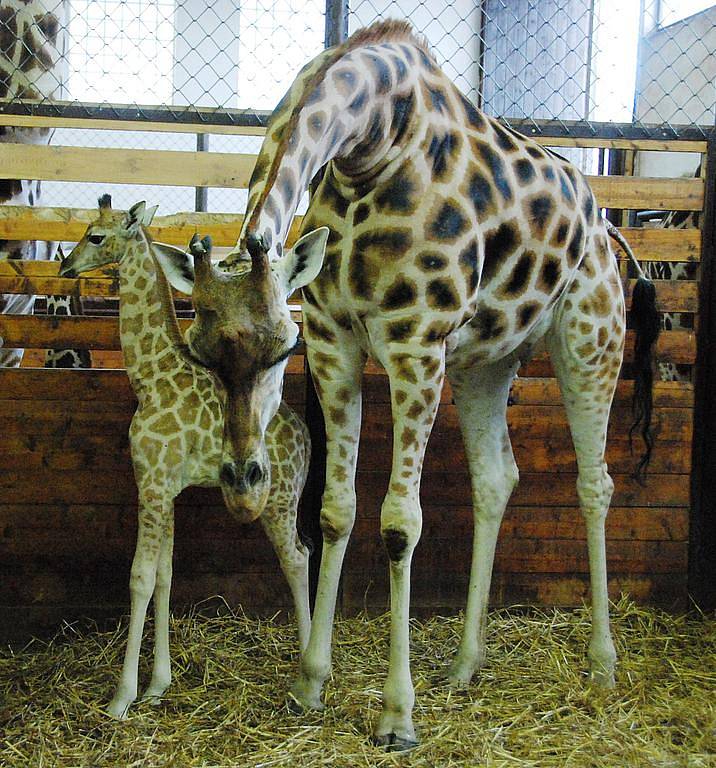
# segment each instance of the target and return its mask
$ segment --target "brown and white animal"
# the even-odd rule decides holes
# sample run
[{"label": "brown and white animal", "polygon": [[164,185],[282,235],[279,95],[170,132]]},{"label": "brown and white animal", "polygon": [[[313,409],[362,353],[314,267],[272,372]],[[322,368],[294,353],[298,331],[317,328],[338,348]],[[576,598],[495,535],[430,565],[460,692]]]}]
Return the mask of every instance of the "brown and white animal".
[{"label": "brown and white animal", "polygon": [[[19,99],[36,100],[61,98],[67,63],[65,55],[68,0],[0,0],[0,99],[7,100]],[[37,181],[2,179],[0,183],[0,204],[37,206],[40,198],[41,184]],[[31,241],[16,241],[0,240],[0,258],[31,260],[53,258],[57,244]],[[39,144],[48,144],[53,132],[48,128],[0,127],[0,142]],[[7,314],[31,314],[34,306],[35,296],[6,294],[0,296],[0,312]],[[22,360],[23,350],[2,348],[0,352],[0,366],[18,366]],[[47,357],[48,367],[58,367],[66,358],[58,353]],[[72,367],[80,367],[76,358]]]},{"label": "brown and white animal", "polygon": [[[409,656],[410,562],[421,531],[420,483],[424,454],[447,374],[458,409],[472,483],[474,510],[473,556],[463,638],[448,677],[454,685],[466,685],[485,659],[485,624],[494,551],[502,514],[519,476],[507,431],[506,406],[511,379],[541,338],[546,342],[562,392],[578,460],[577,491],[586,523],[592,586],[592,632],[588,653],[592,680],[608,687],[614,682],[615,653],[609,627],[604,524],[613,488],[604,458],[608,418],[625,342],[625,304],[617,268],[597,203],[585,179],[570,163],[478,111],[443,74],[425,45],[404,22],[388,21],[360,31],[342,45],[324,52],[306,65],[272,115],[251,181],[244,227],[229,268],[250,257],[253,271],[241,277],[197,273],[194,296],[197,318],[187,339],[193,354],[220,375],[230,392],[239,380],[244,411],[228,411],[224,462],[236,468],[223,475],[241,477],[250,462],[263,463],[259,437],[229,426],[236,419],[268,419],[263,371],[273,337],[283,335],[290,318],[285,300],[294,285],[321,271],[304,291],[304,331],[308,357],[326,423],[327,468],[321,516],[324,546],[311,634],[291,695],[300,708],[321,708],[321,688],[331,669],[331,635],[340,570],[356,510],[355,477],[361,422],[361,378],[367,354],[381,363],[389,376],[393,424],[393,454],[390,483],[381,509],[381,532],[390,562],[391,622],[389,667],[374,741],[393,750],[416,744]],[[653,285],[641,279],[634,300],[642,428],[649,430],[651,347],[655,334]],[[305,217],[302,229],[331,228],[322,268],[320,243],[305,240],[286,256],[282,247],[299,200],[315,173],[326,166]],[[263,395],[252,400],[246,372]],[[203,300],[224,293],[222,302]]]},{"label": "brown and white animal", "polygon": [[[130,427],[131,454],[139,495],[139,530],[131,574],[131,614],[128,641],[120,683],[108,710],[112,716],[122,718],[137,695],[137,671],[143,624],[150,598],[154,595],[156,618],[153,674],[144,698],[159,699],[171,680],[168,639],[169,597],[172,569],[174,498],[188,485],[218,486],[223,433],[225,393],[213,374],[191,359],[181,338],[169,285],[160,264],[172,259],[178,287],[191,291],[191,259],[179,249],[152,243],[145,229],[155,212],[139,202],[126,213],[112,210],[109,195],[101,197],[99,215],[61,266],[61,274],[68,277],[108,263],[119,262],[121,343],[127,372],[139,403]],[[229,510],[244,523],[258,517],[276,552],[293,594],[301,649],[306,645],[310,623],[307,580],[308,552],[298,537],[296,527],[297,504],[307,475],[310,447],[306,426],[290,408],[281,403],[264,426],[268,458],[263,470],[267,475],[259,493],[223,491]],[[197,253],[205,254],[201,243],[192,243]]]}]

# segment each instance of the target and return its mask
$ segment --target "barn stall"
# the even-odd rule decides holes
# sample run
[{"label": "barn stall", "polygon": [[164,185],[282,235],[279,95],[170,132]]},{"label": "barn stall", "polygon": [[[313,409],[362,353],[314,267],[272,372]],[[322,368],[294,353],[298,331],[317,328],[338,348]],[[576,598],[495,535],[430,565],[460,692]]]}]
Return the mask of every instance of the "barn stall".
[{"label": "barn stall", "polygon": [[[484,3],[475,19],[457,2],[450,7],[473,29],[481,29],[479,57],[457,31],[438,34],[437,51],[462,70],[456,82],[493,114],[584,164],[601,205],[622,229],[642,263],[701,264],[697,280],[656,281],[659,310],[689,317],[683,327],[662,332],[656,353],[661,362],[680,366],[681,380],[655,383],[657,441],[646,486],[631,478],[635,460],[629,447],[631,385],[628,354],[613,409],[607,457],[616,485],[607,527],[609,587],[614,600],[624,593],[639,604],[682,610],[692,596],[708,609],[713,600],[713,465],[713,352],[706,340],[712,327],[715,136],[710,126],[606,123],[563,112],[575,96],[559,88],[529,108],[529,118],[513,114],[505,94],[516,92],[503,73],[529,33],[529,13],[511,12],[525,23],[501,52],[494,31],[505,26],[504,9]],[[136,530],[136,494],[127,447],[127,430],[135,402],[122,367],[116,313],[117,281],[111,269],[73,280],[58,278],[56,262],[0,262],[0,293],[83,296],[84,317],[43,317],[41,301],[34,316],[0,316],[0,333],[6,347],[26,348],[23,368],[0,370],[3,428],[0,438],[1,622],[5,641],[52,633],[65,621],[114,618],[128,611],[127,583]],[[156,239],[184,246],[195,231],[211,234],[218,248],[232,247],[240,230],[241,215],[217,212],[211,202],[215,191],[232,202],[247,185],[266,113],[202,107],[187,98],[195,84],[187,82],[181,92],[191,107],[167,110],[67,104],[7,104],[2,121],[18,127],[53,126],[66,141],[48,146],[0,145],[0,161],[7,177],[40,179],[81,191],[82,206],[4,207],[0,213],[0,238],[76,242],[94,213],[91,200],[104,190],[153,204],[175,190],[198,211],[159,214],[151,231]],[[539,352],[516,381],[508,419],[521,477],[502,527],[493,580],[492,605],[580,606],[588,594],[588,570],[585,537],[575,494],[576,467],[557,387],[547,357]],[[250,616],[273,616],[288,609],[291,600],[271,549],[256,526],[238,527],[226,514],[218,492],[191,488],[178,499],[173,605],[179,615],[198,603],[207,612],[225,604]],[[412,604],[416,615],[454,614],[464,606],[471,547],[470,495],[454,407],[446,386],[423,477],[424,531],[414,559]],[[344,615],[383,613],[387,606],[387,560],[379,534],[378,516],[390,459],[390,425],[385,376],[370,362],[364,384],[364,421],[358,479],[359,515],[345,563],[339,608]],[[314,436],[314,467],[303,502],[302,520],[315,539],[321,486],[321,416],[301,354],[289,363],[285,399],[305,416]],[[43,370],[45,348],[92,349],[92,370]],[[357,3],[346,19],[339,4],[328,4],[327,42],[340,39],[347,20],[354,27],[369,21],[376,4]],[[699,226],[680,229],[636,225],[639,211],[700,212]],[[151,146],[170,136],[182,149],[136,148],[133,138],[139,130]],[[669,157],[670,176],[638,176],[642,167],[664,167]],[[176,296],[182,323],[191,322],[188,298]],[[419,18],[412,20],[430,36],[434,20]],[[632,604],[624,609],[625,626],[637,621]],[[684,179],[684,168],[701,165],[700,175]],[[221,147],[254,147],[253,152],[214,151]],[[186,55],[207,55],[195,40]],[[548,48],[533,51],[538,70]],[[238,42],[214,38],[224,51]],[[484,86],[472,93],[459,78]],[[466,64],[461,66],[450,46],[456,45]],[[624,262],[626,292],[633,283]],[[581,64],[586,78],[595,64]],[[388,2],[390,16],[400,9]],[[201,631],[201,623],[183,625]]]}]

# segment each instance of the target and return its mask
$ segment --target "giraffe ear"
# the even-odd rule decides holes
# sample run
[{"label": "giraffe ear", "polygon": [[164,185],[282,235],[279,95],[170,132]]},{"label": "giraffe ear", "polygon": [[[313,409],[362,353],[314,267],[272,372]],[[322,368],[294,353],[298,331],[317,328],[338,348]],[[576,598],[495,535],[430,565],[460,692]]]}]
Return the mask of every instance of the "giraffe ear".
[{"label": "giraffe ear", "polygon": [[329,227],[321,227],[302,236],[295,244],[292,249],[288,250],[283,257],[272,264],[272,269],[278,277],[284,287],[287,295],[309,283],[318,275],[322,266],[329,234]]},{"label": "giraffe ear", "polygon": [[152,242],[152,252],[172,287],[181,292],[188,295],[192,294],[195,280],[193,259],[189,254],[177,247],[162,243]]},{"label": "giraffe ear", "polygon": [[136,232],[143,222],[146,208],[146,201],[141,201],[133,205],[128,211],[124,223],[124,227],[131,233]]},{"label": "giraffe ear", "polygon": [[151,223],[158,209],[159,205],[157,205],[145,210],[142,216],[141,224],[146,227],[150,226]]}]

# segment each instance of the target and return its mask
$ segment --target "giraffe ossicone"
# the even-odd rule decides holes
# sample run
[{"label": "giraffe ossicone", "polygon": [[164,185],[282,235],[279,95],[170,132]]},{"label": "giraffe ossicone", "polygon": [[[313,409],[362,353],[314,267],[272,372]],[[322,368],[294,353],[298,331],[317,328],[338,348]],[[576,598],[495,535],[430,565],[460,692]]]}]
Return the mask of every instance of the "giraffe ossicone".
[{"label": "giraffe ossicone", "polygon": [[[321,271],[303,290],[304,333],[307,355],[326,424],[326,483],[320,519],[324,543],[311,635],[290,695],[298,708],[321,707],[321,689],[331,670],[331,635],[341,567],[356,513],[355,478],[361,419],[361,379],[368,354],[384,366],[389,379],[393,428],[393,452],[388,489],[382,505],[380,527],[389,560],[391,627],[389,667],[373,741],[391,750],[406,749],[418,743],[412,717],[414,694],[409,665],[410,564],[423,525],[419,492],[424,455],[446,375],[453,389],[471,478],[474,513],[473,554],[463,636],[448,678],[456,685],[466,685],[485,659],[485,629],[491,573],[499,525],[518,476],[507,429],[506,406],[513,375],[544,339],[561,389],[577,456],[579,504],[586,523],[592,587],[592,632],[587,655],[593,680],[612,686],[616,658],[609,627],[604,523],[613,488],[604,457],[609,412],[622,360],[625,337],[625,301],[617,267],[595,197],[581,173],[563,158],[487,116],[469,102],[439,68],[425,42],[414,35],[408,23],[388,20],[358,32],[344,44],[323,52],[305,66],[271,116],[250,182],[247,210],[236,250],[225,260],[229,269],[243,264],[255,236],[262,237],[272,276],[282,269],[283,248],[296,208],[310,181],[323,170],[303,220],[304,233],[326,226],[330,230]],[[194,292],[198,320],[188,344],[221,377],[231,394],[233,376],[259,363],[266,352],[262,318],[288,314],[281,292],[266,293],[262,304],[248,305],[242,287],[227,275],[218,277],[212,297]],[[641,381],[648,382],[654,340],[637,331],[648,354],[639,358]],[[220,330],[237,324],[243,331],[232,336]],[[651,392],[645,385],[639,394],[648,401]],[[654,300],[643,307],[651,317]]]},{"label": "giraffe ossicone", "polygon": [[61,266],[61,275],[68,277],[110,263],[119,263],[120,299],[120,337],[127,373],[139,403],[129,430],[132,462],[139,495],[139,523],[136,550],[130,575],[131,609],[128,640],[120,682],[108,709],[113,717],[124,718],[138,691],[137,671],[143,626],[150,598],[155,600],[155,637],[153,673],[144,698],[157,700],[171,683],[168,631],[174,521],[174,499],[188,485],[221,486],[227,508],[242,523],[258,518],[274,548],[293,595],[301,649],[306,645],[310,624],[308,597],[308,552],[297,533],[297,504],[307,475],[311,444],[306,426],[290,408],[281,402],[266,427],[266,478],[260,493],[241,493],[222,484],[220,474],[226,403],[226,393],[217,378],[188,354],[177,323],[171,290],[163,264],[180,290],[192,289],[193,273],[190,256],[178,248],[152,242],[146,230],[156,210],[138,202],[128,213],[112,210],[109,195],[100,199],[99,215]]}]

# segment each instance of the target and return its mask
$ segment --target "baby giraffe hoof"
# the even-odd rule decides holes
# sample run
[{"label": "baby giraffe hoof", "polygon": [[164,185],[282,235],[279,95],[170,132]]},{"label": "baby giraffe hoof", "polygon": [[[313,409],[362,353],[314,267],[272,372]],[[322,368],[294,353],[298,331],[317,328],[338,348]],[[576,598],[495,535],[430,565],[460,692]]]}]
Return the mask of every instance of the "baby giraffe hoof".
[{"label": "baby giraffe hoof", "polygon": [[601,688],[607,689],[611,689],[615,687],[615,678],[614,671],[603,668],[599,668],[591,670],[589,677],[592,684]]},{"label": "baby giraffe hoof", "polygon": [[107,710],[110,717],[116,720],[126,720],[128,715],[129,708],[133,702],[133,699],[129,700],[115,698],[109,703]]},{"label": "baby giraffe hoof", "polygon": [[299,694],[292,690],[288,692],[287,702],[287,706],[290,712],[296,715],[301,715],[311,711],[323,711],[325,706],[319,697],[311,697],[301,696],[299,699]]},{"label": "baby giraffe hoof", "polygon": [[386,752],[406,752],[415,748],[420,744],[417,740],[410,738],[398,736],[396,733],[386,733],[388,734],[374,735],[371,740],[374,746],[384,748]]}]

